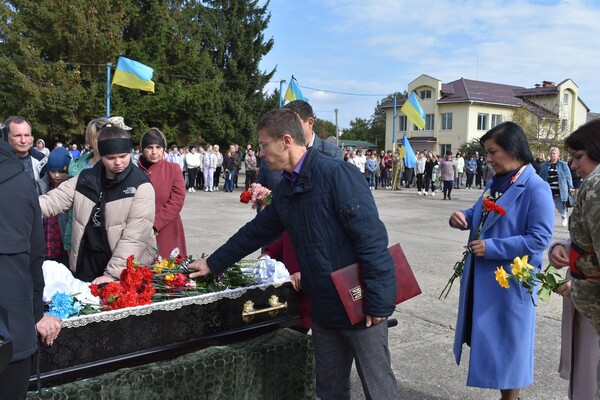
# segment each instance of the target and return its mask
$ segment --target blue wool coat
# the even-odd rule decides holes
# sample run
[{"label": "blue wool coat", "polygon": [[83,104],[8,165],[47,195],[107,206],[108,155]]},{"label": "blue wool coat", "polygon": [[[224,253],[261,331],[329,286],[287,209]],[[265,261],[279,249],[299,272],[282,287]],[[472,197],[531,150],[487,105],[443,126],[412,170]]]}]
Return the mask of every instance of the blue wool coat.
[{"label": "blue wool coat", "polygon": [[[529,256],[529,263],[539,271],[542,266],[543,252],[550,245],[554,227],[554,204],[549,186],[535,172],[530,164],[496,203],[506,209],[506,215],[495,217],[491,213],[484,223],[480,239],[485,239],[486,253],[484,257],[468,256],[461,282],[458,315],[455,334],[454,349],[457,364],[460,364],[463,342],[471,346],[467,385],[495,389],[512,389],[524,387],[533,383],[534,360],[533,356],[536,312],[530,297],[526,290],[513,280],[509,281],[510,289],[502,288],[495,279],[495,269],[501,265],[510,274],[510,265],[516,257]],[[482,214],[481,197],[471,209],[463,210],[471,231],[469,241],[474,239]],[[486,190],[492,185],[489,181]]]}]

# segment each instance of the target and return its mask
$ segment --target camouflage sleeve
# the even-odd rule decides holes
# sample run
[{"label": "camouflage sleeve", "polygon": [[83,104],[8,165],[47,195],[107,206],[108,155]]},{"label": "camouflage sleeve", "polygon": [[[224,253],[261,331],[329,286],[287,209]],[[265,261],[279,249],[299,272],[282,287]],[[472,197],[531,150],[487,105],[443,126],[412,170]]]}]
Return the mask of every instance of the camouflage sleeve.
[{"label": "camouflage sleeve", "polygon": [[577,261],[576,267],[584,274],[590,276],[600,276],[600,266],[599,262],[600,250],[600,173],[589,176],[582,186],[579,192],[576,206],[573,211],[572,216],[571,232],[573,241],[579,246],[586,251]]}]

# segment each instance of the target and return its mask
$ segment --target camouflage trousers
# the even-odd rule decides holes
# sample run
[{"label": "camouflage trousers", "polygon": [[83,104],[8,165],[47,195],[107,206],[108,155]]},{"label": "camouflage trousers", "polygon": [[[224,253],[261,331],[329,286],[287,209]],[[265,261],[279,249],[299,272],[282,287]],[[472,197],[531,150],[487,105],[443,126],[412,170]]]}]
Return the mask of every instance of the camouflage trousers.
[{"label": "camouflage trousers", "polygon": [[[573,279],[572,283],[573,287],[572,298],[576,308],[588,319],[598,335],[600,335],[600,281],[596,280],[583,280]],[[596,400],[600,400],[600,362],[599,360],[597,371],[597,385]]]}]

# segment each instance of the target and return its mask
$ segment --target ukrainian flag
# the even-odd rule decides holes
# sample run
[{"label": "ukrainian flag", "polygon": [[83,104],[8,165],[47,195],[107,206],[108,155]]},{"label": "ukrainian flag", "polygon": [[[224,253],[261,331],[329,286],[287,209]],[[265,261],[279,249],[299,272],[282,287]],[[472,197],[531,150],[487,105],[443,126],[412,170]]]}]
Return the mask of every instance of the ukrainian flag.
[{"label": "ukrainian flag", "polygon": [[420,129],[424,129],[425,125],[425,114],[419,103],[417,97],[413,91],[401,108],[400,111],[405,114],[410,121]]},{"label": "ukrainian flag", "polygon": [[307,98],[303,96],[301,91],[297,84],[297,82],[293,75],[292,75],[291,79],[285,94],[284,99],[288,101],[289,102],[297,100],[302,100],[308,102],[308,98]]},{"label": "ukrainian flag", "polygon": [[404,157],[404,162],[406,167],[410,168],[414,168],[416,164],[416,156],[414,151],[405,133],[402,139],[401,151],[400,154],[403,159]]},{"label": "ukrainian flag", "polygon": [[116,71],[113,78],[112,84],[118,85],[133,89],[137,89],[152,92],[155,90],[155,85],[152,79],[154,70],[147,66],[136,61],[120,56],[117,65]]}]

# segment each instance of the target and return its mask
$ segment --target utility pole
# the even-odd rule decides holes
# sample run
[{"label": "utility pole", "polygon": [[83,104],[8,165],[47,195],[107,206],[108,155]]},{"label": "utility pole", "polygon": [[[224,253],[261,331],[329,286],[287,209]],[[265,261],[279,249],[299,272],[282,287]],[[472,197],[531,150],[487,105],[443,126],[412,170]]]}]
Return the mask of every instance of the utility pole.
[{"label": "utility pole", "polygon": [[337,108],[333,111],[335,111],[335,120],[336,138],[336,144],[339,148],[339,136],[338,119],[338,110]]},{"label": "utility pole", "polygon": [[286,83],[286,80],[280,80],[280,88],[279,104],[279,108],[283,107],[282,106],[283,98],[282,88],[284,83]]}]

